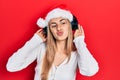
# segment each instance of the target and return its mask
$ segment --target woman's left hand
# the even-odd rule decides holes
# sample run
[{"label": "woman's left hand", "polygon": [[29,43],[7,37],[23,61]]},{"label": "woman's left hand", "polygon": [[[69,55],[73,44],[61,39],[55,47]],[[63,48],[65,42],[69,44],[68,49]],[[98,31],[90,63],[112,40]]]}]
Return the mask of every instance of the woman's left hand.
[{"label": "woman's left hand", "polygon": [[84,31],[82,27],[82,25],[81,27],[78,23],[78,30],[77,28],[74,34],[74,38],[77,38],[79,36],[86,36],[84,35]]}]

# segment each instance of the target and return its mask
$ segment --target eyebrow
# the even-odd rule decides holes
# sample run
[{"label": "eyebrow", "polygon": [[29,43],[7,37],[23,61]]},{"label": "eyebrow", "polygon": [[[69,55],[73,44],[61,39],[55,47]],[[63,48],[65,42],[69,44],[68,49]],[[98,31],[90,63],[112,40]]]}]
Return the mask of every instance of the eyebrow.
[{"label": "eyebrow", "polygon": [[49,24],[56,24],[56,22],[52,22]]},{"label": "eyebrow", "polygon": [[65,19],[61,19],[60,22],[64,20],[67,20]]}]

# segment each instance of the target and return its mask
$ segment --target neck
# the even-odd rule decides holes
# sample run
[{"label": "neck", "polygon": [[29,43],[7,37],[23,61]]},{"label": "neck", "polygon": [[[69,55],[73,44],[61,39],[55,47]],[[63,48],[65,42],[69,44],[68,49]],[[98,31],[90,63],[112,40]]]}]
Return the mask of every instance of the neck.
[{"label": "neck", "polygon": [[58,52],[65,51],[66,44],[66,40],[61,40],[63,41],[56,41],[57,46],[57,50]]}]

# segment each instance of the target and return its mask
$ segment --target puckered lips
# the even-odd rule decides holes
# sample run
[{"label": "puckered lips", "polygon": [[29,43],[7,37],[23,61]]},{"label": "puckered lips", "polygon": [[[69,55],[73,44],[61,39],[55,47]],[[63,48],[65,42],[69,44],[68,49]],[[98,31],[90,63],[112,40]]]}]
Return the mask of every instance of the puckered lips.
[{"label": "puckered lips", "polygon": [[63,32],[62,31],[58,31],[57,34],[58,36],[62,36],[63,34]]}]

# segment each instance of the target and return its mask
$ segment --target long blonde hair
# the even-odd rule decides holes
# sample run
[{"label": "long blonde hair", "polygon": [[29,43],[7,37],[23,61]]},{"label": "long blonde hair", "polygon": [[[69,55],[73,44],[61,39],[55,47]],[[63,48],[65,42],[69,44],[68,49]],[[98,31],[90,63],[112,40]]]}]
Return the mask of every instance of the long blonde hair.
[{"label": "long blonde hair", "polygon": [[[51,67],[54,60],[54,58],[56,50],[56,41],[50,30],[49,26],[47,30],[48,32],[47,39],[47,43],[46,48],[47,46],[46,51],[46,53],[44,57],[42,66],[41,79],[43,80],[47,80],[48,79],[48,75]],[[66,54],[68,58],[68,62],[69,61],[71,54],[72,49],[73,51],[73,45],[74,47],[73,42],[73,37],[72,30],[70,22],[69,25],[68,38],[66,40]]]}]

